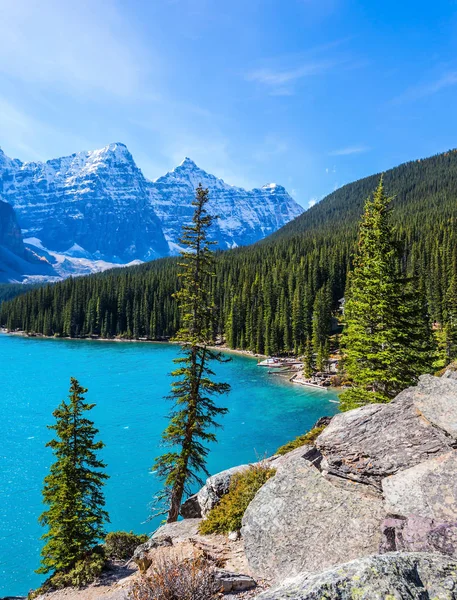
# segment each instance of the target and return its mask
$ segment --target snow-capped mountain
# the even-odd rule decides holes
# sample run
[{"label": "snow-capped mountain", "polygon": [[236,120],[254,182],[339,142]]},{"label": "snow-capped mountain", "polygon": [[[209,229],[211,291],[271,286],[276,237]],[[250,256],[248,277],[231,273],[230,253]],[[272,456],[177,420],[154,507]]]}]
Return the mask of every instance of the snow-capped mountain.
[{"label": "snow-capped mountain", "polygon": [[0,198],[12,204],[17,213],[24,237],[39,239],[45,248],[60,252],[84,250],[87,258],[102,259],[122,263],[138,258],[144,260],[165,255],[169,251],[160,224],[149,201],[148,184],[124,144],[111,144],[103,149],[90,152],[83,152],[41,163],[13,161],[0,154]]},{"label": "snow-capped mountain", "polygon": [[292,198],[282,186],[275,184],[268,184],[259,189],[248,190],[230,185],[199,168],[190,158],[186,158],[177,168],[151,183],[150,188],[151,203],[162,224],[164,234],[172,253],[176,250],[182,223],[190,220],[193,210],[191,202],[195,194],[195,188],[201,183],[203,187],[209,189],[209,213],[219,216],[213,227],[212,236],[218,243],[220,248],[224,249],[253,243],[272,233],[291,220],[301,214],[303,210]]},{"label": "snow-capped mountain", "polygon": [[[0,199],[14,207],[27,247],[34,248],[43,255],[47,252],[60,264],[70,261],[73,267],[68,274],[84,264],[84,274],[93,262],[93,270],[99,270],[115,264],[125,264],[136,259],[142,261],[177,253],[182,224],[190,219],[195,189],[199,183],[210,190],[210,212],[219,216],[211,234],[222,249],[253,243],[271,233],[303,212],[303,208],[296,203],[282,186],[271,184],[249,191],[232,186],[200,169],[189,157],[172,171],[154,181],[145,178],[125,145],[121,143],[113,143],[99,150],[78,153],[44,162],[24,162],[9,158],[0,149]],[[63,266],[57,275],[66,275]]]}]

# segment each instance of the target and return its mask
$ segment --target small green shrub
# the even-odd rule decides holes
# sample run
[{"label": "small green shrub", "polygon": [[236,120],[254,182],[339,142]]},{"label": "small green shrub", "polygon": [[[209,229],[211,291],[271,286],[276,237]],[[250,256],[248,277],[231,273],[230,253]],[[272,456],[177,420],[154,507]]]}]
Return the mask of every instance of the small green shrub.
[{"label": "small green shrub", "polygon": [[263,465],[253,465],[248,469],[241,473],[234,475],[231,482],[229,491],[221,500],[217,506],[212,509],[205,520],[201,522],[199,529],[200,533],[204,534],[219,533],[226,533],[239,530],[244,513],[257,492],[271,476],[275,475],[275,470]]},{"label": "small green shrub", "polygon": [[452,361],[452,362],[448,364],[436,372],[435,371],[435,376],[441,377],[441,376],[445,374],[445,372],[449,370],[452,371],[457,371],[457,361]]},{"label": "small green shrub", "polygon": [[42,594],[69,587],[83,587],[95,581],[101,574],[106,564],[106,558],[102,547],[98,546],[83,559],[77,561],[71,569],[65,572],[57,572],[47,579],[39,589],[34,591],[29,594],[28,599],[30,600]]},{"label": "small green shrub", "polygon": [[319,427],[315,427],[305,434],[299,436],[293,440],[280,447],[276,452],[276,454],[283,455],[288,453],[297,448],[307,444],[312,444],[322,432],[326,426],[324,425]]},{"label": "small green shrub", "polygon": [[117,531],[108,533],[105,539],[104,548],[105,554],[108,559],[117,560],[126,560],[131,558],[135,551],[136,547],[144,543],[148,540],[148,536],[145,534],[137,535],[132,532]]}]

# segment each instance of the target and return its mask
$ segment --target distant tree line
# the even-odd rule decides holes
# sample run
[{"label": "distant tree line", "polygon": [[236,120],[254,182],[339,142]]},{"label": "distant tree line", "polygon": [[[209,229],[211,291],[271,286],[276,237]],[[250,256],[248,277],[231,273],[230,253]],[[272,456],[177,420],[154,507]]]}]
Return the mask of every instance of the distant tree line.
[{"label": "distant tree line", "polygon": [[39,286],[41,284],[32,284],[10,283],[0,283],[0,303],[5,302],[14,298],[20,295],[27,293],[31,290]]}]

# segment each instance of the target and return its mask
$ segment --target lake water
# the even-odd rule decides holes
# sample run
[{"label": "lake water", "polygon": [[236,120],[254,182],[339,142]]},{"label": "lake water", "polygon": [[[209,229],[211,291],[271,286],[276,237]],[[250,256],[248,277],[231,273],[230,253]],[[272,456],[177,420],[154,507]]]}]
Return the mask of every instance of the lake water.
[{"label": "lake water", "polygon": [[[160,452],[160,435],[165,426],[169,403],[163,398],[169,391],[171,369],[179,348],[169,344],[50,340],[0,335],[0,403],[2,416],[0,422],[0,596],[25,594],[43,580],[33,572],[39,565],[42,529],[36,520],[42,510],[41,497],[42,482],[53,459],[51,450],[44,448],[52,433],[45,426],[53,422],[52,412],[67,395],[70,376],[75,376],[89,390],[86,400],[97,403],[91,414],[107,447],[102,451],[110,476],[105,491],[111,522],[109,529],[133,530],[137,532],[151,532],[159,523],[147,521],[150,502],[160,485],[150,470],[154,459]],[[229,408],[229,414],[222,418],[223,428],[218,434],[219,442],[212,446],[207,467],[211,473],[239,464],[256,460],[256,456],[270,455],[282,444],[309,429],[319,417],[337,412],[334,393],[293,385],[257,367],[254,359],[234,354],[231,362],[216,367],[218,378],[232,385],[232,393],[217,400]]]}]

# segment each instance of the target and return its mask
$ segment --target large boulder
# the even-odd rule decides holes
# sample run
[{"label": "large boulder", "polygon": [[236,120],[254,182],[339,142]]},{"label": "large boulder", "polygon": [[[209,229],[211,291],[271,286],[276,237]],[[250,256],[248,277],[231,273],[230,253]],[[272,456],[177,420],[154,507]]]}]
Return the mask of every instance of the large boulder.
[{"label": "large boulder", "polygon": [[444,522],[457,522],[457,451],[453,451],[428,460],[413,467],[386,478],[381,482],[385,500],[386,511],[391,514],[408,516],[412,514]]},{"label": "large boulder", "polygon": [[338,567],[313,576],[301,575],[284,583],[279,587],[258,595],[258,600],[345,600],[427,600],[457,600],[457,561],[443,556],[420,553],[392,553],[379,556],[372,556],[358,559]]},{"label": "large boulder", "polygon": [[352,484],[353,490],[348,491],[327,481],[318,470],[303,459],[296,458],[283,466],[258,492],[245,513],[243,520],[242,533],[246,555],[253,573],[258,576],[277,580],[297,574],[303,571],[315,572],[360,556],[364,556],[378,552],[381,536],[380,527],[384,513],[381,499],[364,493],[364,486]]},{"label": "large boulder", "polygon": [[425,375],[421,377],[417,386],[403,391],[389,404],[380,404],[370,405],[335,416],[329,425],[317,439],[316,447],[322,455],[321,469],[332,475],[370,484],[379,489],[383,478],[416,465],[438,455],[447,453],[455,447],[457,438],[457,381],[449,378],[445,379]]}]

